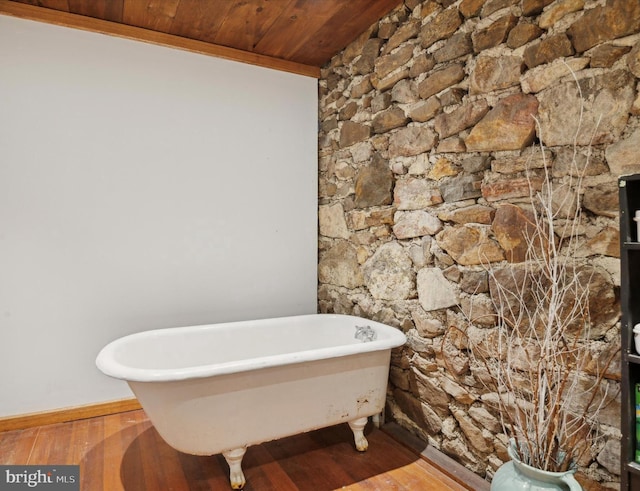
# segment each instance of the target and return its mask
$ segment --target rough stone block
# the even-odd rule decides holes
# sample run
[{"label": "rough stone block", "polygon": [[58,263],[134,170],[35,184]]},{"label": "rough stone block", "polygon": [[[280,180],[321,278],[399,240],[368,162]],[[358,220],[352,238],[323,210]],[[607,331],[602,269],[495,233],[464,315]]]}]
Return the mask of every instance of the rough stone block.
[{"label": "rough stone block", "polygon": [[442,224],[437,217],[423,210],[417,210],[413,211],[397,211],[394,218],[393,234],[399,239],[405,239],[437,234],[442,228]]},{"label": "rough stone block", "polygon": [[393,106],[388,109],[377,114],[372,121],[372,128],[374,133],[384,133],[398,127],[405,126],[409,119],[405,114],[405,112],[398,106]]},{"label": "rough stone block", "polygon": [[408,116],[414,121],[421,122],[427,122],[440,112],[442,105],[437,97],[433,96],[425,101],[420,101],[408,108]]},{"label": "rough stone block", "polygon": [[357,112],[358,106],[356,102],[352,101],[340,109],[338,116],[340,120],[348,120],[352,118]]},{"label": "rough stone block", "polygon": [[506,43],[509,48],[515,49],[541,36],[544,31],[535,24],[529,23],[520,23],[512,29],[509,33]]},{"label": "rough stone block", "polygon": [[607,147],[605,154],[609,168],[612,174],[616,176],[640,170],[640,139],[640,128],[632,133],[629,137],[618,141]]},{"label": "rough stone block", "polygon": [[368,93],[373,90],[373,86],[371,83],[370,76],[365,76],[358,82],[353,84],[350,88],[350,98],[357,99]]},{"label": "rough stone block", "polygon": [[461,32],[453,35],[448,39],[442,47],[433,53],[436,63],[444,63],[464,56],[473,52],[473,48],[470,34]]},{"label": "rough stone block", "polygon": [[556,2],[543,12],[538,22],[539,27],[546,29],[550,28],[563,17],[570,13],[581,10],[584,6],[586,0],[561,0]]},{"label": "rough stone block", "polygon": [[364,124],[351,121],[345,121],[342,125],[340,132],[340,139],[339,143],[341,148],[347,147],[361,141],[365,140],[370,136],[371,132],[370,126]]},{"label": "rough stone block", "polygon": [[397,180],[394,191],[394,204],[398,210],[417,210],[426,208],[442,202],[442,197],[438,188],[430,181],[426,179],[410,178]]},{"label": "rough stone block", "polygon": [[458,304],[458,299],[455,290],[445,277],[439,268],[424,268],[418,271],[417,278],[417,284],[418,296],[420,304],[425,311],[430,311],[437,310],[453,306]]},{"label": "rough stone block", "polygon": [[[421,26],[421,22],[415,20],[411,20],[398,28],[389,39],[383,51],[383,54],[388,54],[407,40],[414,38],[420,33]],[[377,35],[380,36],[380,31]]]},{"label": "rough stone block", "polygon": [[416,78],[422,74],[427,72],[431,70],[435,65],[435,61],[432,55],[427,54],[423,52],[414,58],[412,65],[410,69],[410,77]]},{"label": "rough stone block", "polygon": [[436,41],[449,38],[458,28],[462,23],[462,19],[457,8],[448,8],[440,13],[431,21],[422,26],[422,29],[420,35],[420,41],[423,48],[427,48],[434,44]]},{"label": "rough stone block", "polygon": [[[342,54],[342,62],[347,64],[352,62],[356,57],[362,54],[365,49],[366,44],[370,41],[371,36],[374,30],[375,26],[372,26],[357,37],[355,41],[354,41],[346,47]],[[377,56],[377,51],[374,55]]]},{"label": "rough stone block", "polygon": [[448,227],[438,234],[436,238],[438,245],[450,255],[459,264],[466,266],[482,264],[489,262],[498,262],[505,259],[504,252],[496,241],[489,237],[490,227],[474,224],[470,224],[453,227]]},{"label": "rough stone block", "polygon": [[468,157],[461,162],[462,167],[467,173],[471,174],[483,171],[489,169],[491,165],[491,159],[487,156],[479,155]]},{"label": "rough stone block", "polygon": [[497,208],[492,225],[493,232],[500,245],[505,252],[507,260],[512,263],[525,261],[529,247],[528,238],[534,237],[533,218],[531,213],[517,206],[510,204],[504,204]]},{"label": "rough stone block", "polygon": [[466,152],[466,147],[462,138],[458,136],[454,136],[443,140],[438,143],[437,149],[436,149],[438,153],[462,153]]},{"label": "rough stone block", "polygon": [[398,242],[389,242],[379,247],[373,255],[363,265],[364,282],[373,297],[377,299],[388,300],[402,300],[408,298],[415,285],[415,274],[412,268],[412,262],[404,248]]},{"label": "rough stone block", "polygon": [[480,56],[476,59],[476,64],[470,78],[469,90],[471,95],[490,92],[503,89],[520,84],[520,77],[524,67],[522,58],[514,56],[502,56],[498,57]]},{"label": "rough stone block", "polygon": [[490,202],[516,198],[529,197],[532,191],[539,191],[542,187],[542,179],[538,177],[525,178],[510,178],[503,177],[496,179],[491,178],[482,183],[482,194],[483,198]]},{"label": "rough stone block", "polygon": [[398,22],[390,21],[383,21],[385,22],[380,22],[378,26],[377,37],[382,39],[389,40],[394,33],[395,33],[398,28]]},{"label": "rough stone block", "polygon": [[548,146],[574,145],[574,141],[579,145],[596,145],[614,142],[621,134],[628,120],[631,106],[635,97],[634,79],[627,70],[619,70],[592,77],[584,78],[579,81],[580,90],[573,81],[546,89],[538,94],[539,102],[540,139]]},{"label": "rough stone block", "polygon": [[464,88],[450,88],[442,93],[438,98],[443,107],[460,104],[463,100],[467,92]]},{"label": "rough stone block", "polygon": [[485,100],[478,100],[461,106],[448,113],[443,113],[434,118],[434,128],[441,139],[443,139],[458,133],[465,129],[474,126],[489,110],[489,106]]},{"label": "rough stone block", "polygon": [[367,39],[364,45],[360,56],[357,61],[353,65],[354,73],[365,75],[371,73],[374,68],[376,59],[379,55],[380,49],[385,40],[377,38]]},{"label": "rough stone block", "polygon": [[521,154],[515,156],[511,155],[503,157],[497,157],[491,163],[491,171],[503,174],[515,174],[534,169],[542,169],[546,167],[552,167],[554,154],[550,150],[537,147],[527,147]]},{"label": "rough stone block", "polygon": [[386,93],[379,94],[372,98],[371,103],[371,110],[374,114],[386,109],[391,106],[392,101],[392,97],[390,92],[384,92]]},{"label": "rough stone block", "polygon": [[436,71],[431,74],[421,82],[418,84],[418,91],[421,98],[426,99],[451,86],[463,80],[465,76],[464,68],[462,64],[453,64]]},{"label": "rough stone block", "polygon": [[536,67],[526,72],[521,78],[521,86],[524,93],[537,93],[552,85],[556,81],[565,76],[578,72],[588,66],[590,61],[588,57],[577,58],[573,57],[566,60],[555,60],[554,62]]},{"label": "rough stone block", "polygon": [[400,48],[394,53],[377,58],[376,59],[374,64],[375,68],[374,72],[378,79],[382,79],[395,70],[407,63],[413,57],[413,46],[408,44]]},{"label": "rough stone block", "polygon": [[413,80],[403,79],[396,84],[393,88],[391,92],[392,100],[401,104],[405,104],[417,102],[419,100],[419,96],[417,90],[417,85]]},{"label": "rough stone block", "polygon": [[544,7],[554,2],[554,0],[522,0],[522,12],[523,16],[530,16],[539,14],[543,11]]},{"label": "rough stone block", "polygon": [[355,182],[355,195],[354,206],[358,208],[364,208],[374,206],[381,206],[391,204],[392,200],[392,192],[394,180],[393,174],[386,160],[382,158],[379,154],[375,154],[371,164],[361,168],[356,177]]},{"label": "rough stone block", "polygon": [[372,85],[381,92],[383,92],[391,88],[398,82],[409,77],[410,68],[403,68],[403,69],[396,71],[392,73],[386,77],[380,78],[374,73],[371,78]]},{"label": "rough stone block", "polygon": [[517,23],[518,19],[513,15],[509,14],[497,20],[484,30],[474,32],[472,36],[474,52],[479,53],[482,51],[499,45],[505,41],[509,33]]},{"label": "rough stone block", "polygon": [[480,11],[486,0],[463,0],[458,7],[459,10],[465,18],[475,17],[479,15]]},{"label": "rough stone block", "polygon": [[511,6],[517,4],[521,0],[487,0],[484,5],[481,12],[481,17],[485,18],[497,11]]},{"label": "rough stone block", "polygon": [[632,49],[630,53],[628,54],[627,59],[627,65],[632,73],[638,78],[640,78],[640,42],[638,42]]},{"label": "rough stone block", "polygon": [[475,223],[490,225],[495,214],[495,209],[492,207],[478,204],[446,211],[441,212],[438,216],[441,220],[448,221],[460,224]]},{"label": "rough stone block", "polygon": [[567,32],[577,53],[581,53],[601,43],[640,31],[640,2],[625,0],[609,0],[605,6],[599,6],[589,10],[568,28]]},{"label": "rough stone block", "polygon": [[356,288],[364,284],[363,276],[358,262],[356,249],[346,241],[339,241],[336,245],[332,247],[325,253],[321,255],[318,267],[318,277],[320,282],[348,288]]},{"label": "rough stone block", "polygon": [[535,118],[538,108],[538,102],[536,98],[530,95],[516,94],[502,99],[473,129],[465,141],[466,146],[468,151],[484,151],[517,150],[524,148],[532,142],[535,135]]},{"label": "rough stone block", "polygon": [[437,135],[430,128],[415,126],[412,126],[398,130],[389,137],[389,157],[392,158],[399,156],[411,156],[418,155],[431,149],[435,144],[437,140]]},{"label": "rough stone block", "polygon": [[462,170],[460,166],[454,163],[450,160],[443,157],[438,158],[429,171],[427,175],[428,178],[436,181],[441,179],[445,177],[449,177],[458,175]]},{"label": "rough stone block", "polygon": [[343,207],[339,202],[331,205],[321,205],[318,212],[319,216],[319,232],[322,236],[347,239],[350,234],[346,224]]},{"label": "rough stone block", "polygon": [[575,54],[570,40],[564,32],[547,38],[526,48],[524,52],[524,61],[529,68],[532,68],[545,63],[549,63],[561,57],[566,57]]},{"label": "rough stone block", "polygon": [[493,451],[492,438],[487,435],[486,437],[482,430],[476,426],[475,422],[468,416],[466,412],[459,409],[455,409],[451,411],[458,422],[470,445],[476,450],[482,454],[487,454]]},{"label": "rough stone block", "polygon": [[591,68],[609,68],[619,59],[625,54],[629,52],[631,48],[627,46],[617,46],[610,43],[595,47],[589,54],[591,59],[590,64]]}]

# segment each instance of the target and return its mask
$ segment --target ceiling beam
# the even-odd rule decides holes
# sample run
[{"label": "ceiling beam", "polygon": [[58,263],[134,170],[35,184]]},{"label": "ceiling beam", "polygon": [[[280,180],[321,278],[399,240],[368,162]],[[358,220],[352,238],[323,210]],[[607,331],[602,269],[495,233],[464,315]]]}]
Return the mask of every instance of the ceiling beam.
[{"label": "ceiling beam", "polygon": [[301,75],[316,78],[320,78],[320,68],[223,46],[141,28],[50,9],[6,0],[0,0],[0,14],[72,28],[109,35],[192,52],[224,59]]}]

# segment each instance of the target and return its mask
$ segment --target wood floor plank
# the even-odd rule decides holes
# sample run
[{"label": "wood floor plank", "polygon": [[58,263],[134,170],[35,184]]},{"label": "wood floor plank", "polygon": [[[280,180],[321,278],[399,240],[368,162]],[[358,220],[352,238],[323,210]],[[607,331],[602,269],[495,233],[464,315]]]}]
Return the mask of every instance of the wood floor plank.
[{"label": "wood floor plank", "polygon": [[247,485],[244,491],[261,490],[298,491],[298,488],[286,472],[263,445],[248,448],[243,464],[243,470],[247,481]]},{"label": "wood floor plank", "polygon": [[71,424],[60,423],[41,427],[34,444],[34,448],[29,458],[28,464],[37,464],[48,465],[61,464],[59,465],[75,464],[69,460],[69,450],[71,446],[71,439],[73,430]]},{"label": "wood floor plank", "polygon": [[[336,461],[329,452],[323,451],[326,447],[322,446],[330,442],[320,440],[323,436],[321,430],[291,437],[285,440],[278,440],[266,445],[269,450],[300,491],[326,491],[352,482],[352,478],[344,466],[336,465]],[[351,446],[342,440],[340,443],[333,443],[328,446],[335,450],[336,445]],[[326,431],[327,435],[332,435],[334,431]]]},{"label": "wood floor plank", "polygon": [[164,442],[158,433],[152,427],[143,434],[149,434],[151,448],[154,448],[156,457],[153,462],[157,468],[161,469],[163,489],[168,491],[189,489],[188,482],[179,458],[179,452],[172,448]]},{"label": "wood floor plank", "polygon": [[[124,476],[129,480],[128,485],[140,486],[144,484],[142,475],[138,472],[140,467],[139,456],[140,449],[134,443],[137,436],[151,426],[146,417],[142,411],[135,411],[119,414],[111,415],[104,417],[104,432],[103,439],[98,450],[102,454],[103,476],[104,482],[103,489],[118,491],[129,489],[145,489],[141,487],[125,487]],[[134,472],[125,472],[132,468]],[[131,463],[132,459],[134,463],[132,467]]]},{"label": "wood floor plank", "polygon": [[398,465],[388,472],[392,475],[403,476],[402,481],[409,486],[417,485],[425,479],[433,478],[435,482],[431,486],[432,491],[460,491],[466,489],[456,481],[444,473],[438,468],[421,458],[416,458],[415,454],[406,446],[401,449],[395,448],[397,442],[387,435],[386,441],[382,442],[384,434],[382,431],[378,439],[378,444],[388,446],[384,452],[395,455],[397,458],[411,459],[413,455],[414,460],[410,465]]},{"label": "wood floor plank", "polygon": [[383,432],[391,436],[398,442],[409,449],[414,453],[421,456],[421,461],[430,467],[438,470],[447,477],[452,479],[465,489],[471,489],[477,491],[489,491],[490,487],[490,482],[475,474],[463,466],[457,463],[450,457],[428,445],[418,438],[400,427],[397,423],[391,422],[384,425]]},{"label": "wood floor plank", "polygon": [[416,455],[394,447],[398,446],[390,438],[380,431],[372,431],[366,433],[369,443],[369,448],[365,453],[356,452],[353,444],[347,445],[337,445],[330,448],[329,452],[333,458],[336,466],[345,466],[353,481],[361,483],[365,486],[365,481],[375,480],[376,476],[385,475],[388,479],[387,486],[392,487],[399,485],[389,471],[393,469],[414,463],[417,459]]},{"label": "wood floor plank", "polygon": [[1,463],[8,465],[26,465],[32,452],[40,430],[37,426],[23,430],[13,430],[0,433],[0,457]]},{"label": "wood floor plank", "polygon": [[[119,468],[121,481],[119,489],[131,490],[136,489],[147,490],[143,470],[143,453],[146,449],[141,448],[140,442],[138,438],[140,434],[149,429],[149,425],[139,424],[127,424],[123,422],[116,421],[114,416],[114,420],[108,427],[110,431],[113,425],[114,433],[112,437],[107,437],[106,441],[110,445],[105,450],[105,474],[111,472],[117,471],[117,468],[111,470],[107,467],[109,462],[120,462]],[[116,429],[120,427],[119,431]]]},{"label": "wood floor plank", "polygon": [[[164,479],[165,481],[163,461],[160,457],[158,450],[158,443],[160,439],[156,439],[157,432],[153,428],[149,428],[137,436],[135,442],[138,446],[140,453],[140,459],[141,465],[138,471],[142,473],[144,485],[144,489],[163,489]],[[160,448],[164,448],[163,442],[160,442]],[[147,449],[153,449],[153,452],[145,451]]]},{"label": "wood floor plank", "polygon": [[88,427],[87,441],[84,454],[80,455],[78,463],[80,466],[80,490],[101,489],[113,489],[117,491],[119,487],[112,487],[108,488],[103,485],[108,485],[113,486],[110,481],[104,479],[104,436],[105,418],[92,418]]},{"label": "wood floor plank", "polygon": [[187,477],[188,489],[191,491],[206,491],[214,489],[229,489],[229,477],[228,468],[222,456],[197,456],[180,453],[179,456],[184,472]]},{"label": "wood floor plank", "polygon": [[420,485],[426,481],[431,481],[430,487],[430,491],[460,491],[464,489],[456,483],[445,478],[445,476],[436,476],[440,478],[426,472],[421,474],[419,466],[414,465],[410,468],[406,467],[397,468],[389,471],[385,476],[389,476],[393,478],[398,482],[406,489],[419,489]]},{"label": "wood floor plank", "polygon": [[417,463],[416,469],[412,469],[411,473],[414,477],[418,472],[418,468],[424,469],[424,477],[437,478],[437,481],[443,485],[442,489],[445,490],[462,491],[470,488],[462,485],[457,481],[444,473],[438,468],[425,461],[424,459],[420,459]]},{"label": "wood floor plank", "polygon": [[[164,442],[142,410],[0,433],[0,464],[80,464],[81,489],[91,491],[204,491],[229,489],[229,468],[222,456],[195,456],[179,452]],[[386,432],[368,427],[366,434],[370,444],[367,452],[358,452],[355,448],[352,431],[344,424],[249,447],[243,461],[243,469],[248,482],[244,491],[331,491],[339,489],[350,491],[405,491],[409,490],[456,491],[473,488],[464,486],[453,478],[455,472],[448,474],[442,460],[433,465],[412,446],[405,445]]]}]

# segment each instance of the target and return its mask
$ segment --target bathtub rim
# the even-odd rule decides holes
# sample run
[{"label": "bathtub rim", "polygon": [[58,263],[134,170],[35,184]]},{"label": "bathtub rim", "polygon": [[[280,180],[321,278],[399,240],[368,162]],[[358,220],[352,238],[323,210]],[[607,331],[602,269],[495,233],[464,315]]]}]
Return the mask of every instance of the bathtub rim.
[{"label": "bathtub rim", "polygon": [[[405,334],[398,328],[361,317],[342,314],[305,314],[264,319],[260,319],[145,330],[115,339],[101,349],[95,360],[97,368],[103,373],[113,378],[135,382],[169,382],[216,376],[280,366],[341,357],[377,351],[387,350],[404,345],[407,339]],[[174,368],[138,368],[125,365],[117,361],[115,355],[119,347],[132,340],[149,337],[155,334],[169,335],[187,329],[192,331],[209,329],[224,328],[234,324],[246,324],[251,322],[289,320],[296,318],[302,319],[319,316],[329,319],[348,318],[356,322],[367,322],[373,327],[383,330],[386,336],[372,341],[320,348],[213,364]]]}]

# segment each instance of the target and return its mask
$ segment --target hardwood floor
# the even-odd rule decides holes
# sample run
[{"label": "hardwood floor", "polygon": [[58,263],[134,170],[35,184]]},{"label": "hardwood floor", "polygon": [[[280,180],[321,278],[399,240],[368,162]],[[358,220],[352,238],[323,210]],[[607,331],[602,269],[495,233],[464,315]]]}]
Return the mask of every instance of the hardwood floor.
[{"label": "hardwood floor", "polygon": [[[185,454],[172,449],[159,436],[142,410],[107,416],[0,433],[0,464],[39,465],[80,464],[81,491],[168,491],[229,490],[228,467],[222,456],[202,457]],[[243,469],[247,480],[246,491],[326,491],[338,489],[353,490],[406,490],[451,491],[485,489],[484,481],[469,475],[460,476],[455,469],[445,469],[442,462],[431,462],[419,455],[420,449],[405,445],[388,431],[368,428],[369,450],[362,454],[355,450],[351,431],[346,424],[249,447],[243,461]]]}]

